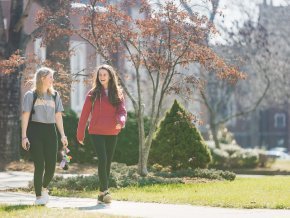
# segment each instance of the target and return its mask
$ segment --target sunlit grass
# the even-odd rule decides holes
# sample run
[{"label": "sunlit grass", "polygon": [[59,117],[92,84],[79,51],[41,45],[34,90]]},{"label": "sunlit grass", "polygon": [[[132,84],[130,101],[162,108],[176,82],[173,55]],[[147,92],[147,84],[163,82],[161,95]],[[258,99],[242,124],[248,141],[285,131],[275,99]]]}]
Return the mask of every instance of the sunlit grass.
[{"label": "sunlit grass", "polygon": [[[167,203],[180,204],[186,204],[212,206],[242,208],[263,208],[286,209],[290,209],[290,176],[277,176],[273,177],[251,178],[238,178],[234,181],[217,181],[205,183],[181,184],[156,185],[141,187],[130,187],[119,189],[111,189],[114,199],[118,200]],[[64,190],[54,190],[53,195],[64,196],[87,197],[96,198],[98,191],[75,192]]]},{"label": "sunlit grass", "polygon": [[22,217],[37,218],[42,217],[69,217],[74,218],[72,217],[85,218],[108,218],[125,217],[123,216],[118,216],[108,215],[97,213],[80,211],[75,209],[65,209],[49,208],[41,206],[18,205],[13,206],[11,205],[0,205],[0,216],[1,218]]}]

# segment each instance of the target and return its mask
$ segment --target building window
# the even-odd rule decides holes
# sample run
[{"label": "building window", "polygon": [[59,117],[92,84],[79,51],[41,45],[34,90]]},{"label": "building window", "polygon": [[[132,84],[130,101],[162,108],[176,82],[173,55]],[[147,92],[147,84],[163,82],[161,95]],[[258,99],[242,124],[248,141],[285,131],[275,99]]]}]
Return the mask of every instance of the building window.
[{"label": "building window", "polygon": [[83,84],[86,65],[86,44],[82,42],[78,41],[71,41],[70,43],[71,49],[75,50],[74,51],[74,55],[71,56],[70,61],[71,69],[71,73],[76,76],[72,77],[76,79],[75,80],[72,84],[71,91],[71,107],[75,112],[80,113],[85,99],[86,89],[84,82]]},{"label": "building window", "polygon": [[286,117],[285,113],[276,113],[274,116],[274,127],[277,128],[285,128],[286,126]]}]

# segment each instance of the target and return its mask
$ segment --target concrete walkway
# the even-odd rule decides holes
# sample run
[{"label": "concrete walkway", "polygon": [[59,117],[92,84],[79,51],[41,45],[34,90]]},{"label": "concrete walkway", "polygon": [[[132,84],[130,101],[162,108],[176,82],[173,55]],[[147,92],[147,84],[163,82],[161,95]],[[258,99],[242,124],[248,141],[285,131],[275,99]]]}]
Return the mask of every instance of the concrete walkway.
[{"label": "concrete walkway", "polygon": [[[141,217],[160,218],[164,217],[169,218],[197,217],[208,218],[212,217],[223,218],[285,218],[290,218],[290,210],[251,209],[234,209],[198,206],[184,205],[163,204],[155,203],[145,203],[121,201],[114,201],[109,205],[97,204],[96,199],[86,198],[73,198],[57,197],[51,196],[50,201],[46,206],[50,208],[74,208],[91,212],[95,212],[114,215],[121,215],[133,217]],[[12,192],[4,191],[3,188],[0,194],[0,204],[19,205],[33,205],[35,199],[34,195],[26,193]],[[16,187],[27,184],[32,178],[32,174],[16,172],[0,172],[0,187]],[[67,175],[71,177],[75,175]]]},{"label": "concrete walkway", "polygon": [[[16,188],[27,187],[29,183],[29,182],[33,180],[33,173],[28,172],[12,171],[7,171],[3,172],[0,172],[0,191],[3,190],[11,189],[12,188]],[[92,174],[55,174],[55,176],[63,176],[64,178],[76,176],[81,176],[79,175],[87,176]]]},{"label": "concrete walkway", "polygon": [[8,190],[6,189],[14,188],[27,187],[29,183],[30,180],[31,182],[33,178],[33,174],[28,172],[4,171],[6,172],[0,172],[0,190]]}]

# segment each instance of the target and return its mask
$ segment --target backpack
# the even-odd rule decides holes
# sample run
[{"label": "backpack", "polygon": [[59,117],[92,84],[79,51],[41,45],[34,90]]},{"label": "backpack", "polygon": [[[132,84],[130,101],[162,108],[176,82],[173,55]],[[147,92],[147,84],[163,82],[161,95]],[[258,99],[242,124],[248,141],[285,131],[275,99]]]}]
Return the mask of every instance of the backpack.
[{"label": "backpack", "polygon": [[[35,113],[34,106],[38,96],[37,95],[36,91],[33,91],[33,100],[32,107],[29,119],[29,122],[33,121],[32,120],[32,114],[34,114]],[[56,98],[58,93],[55,91],[55,95],[54,93],[53,98],[56,106]]]}]

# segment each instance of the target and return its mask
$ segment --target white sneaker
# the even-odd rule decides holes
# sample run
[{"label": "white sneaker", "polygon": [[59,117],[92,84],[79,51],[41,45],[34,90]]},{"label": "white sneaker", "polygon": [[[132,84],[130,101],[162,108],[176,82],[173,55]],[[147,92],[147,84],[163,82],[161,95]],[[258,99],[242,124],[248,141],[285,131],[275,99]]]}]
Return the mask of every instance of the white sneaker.
[{"label": "white sneaker", "polygon": [[46,199],[45,199],[41,196],[40,198],[36,198],[35,203],[35,205],[45,205],[47,203]]},{"label": "white sneaker", "polygon": [[46,188],[42,188],[41,195],[41,196],[44,200],[47,204],[49,200],[49,198],[48,189]]}]

